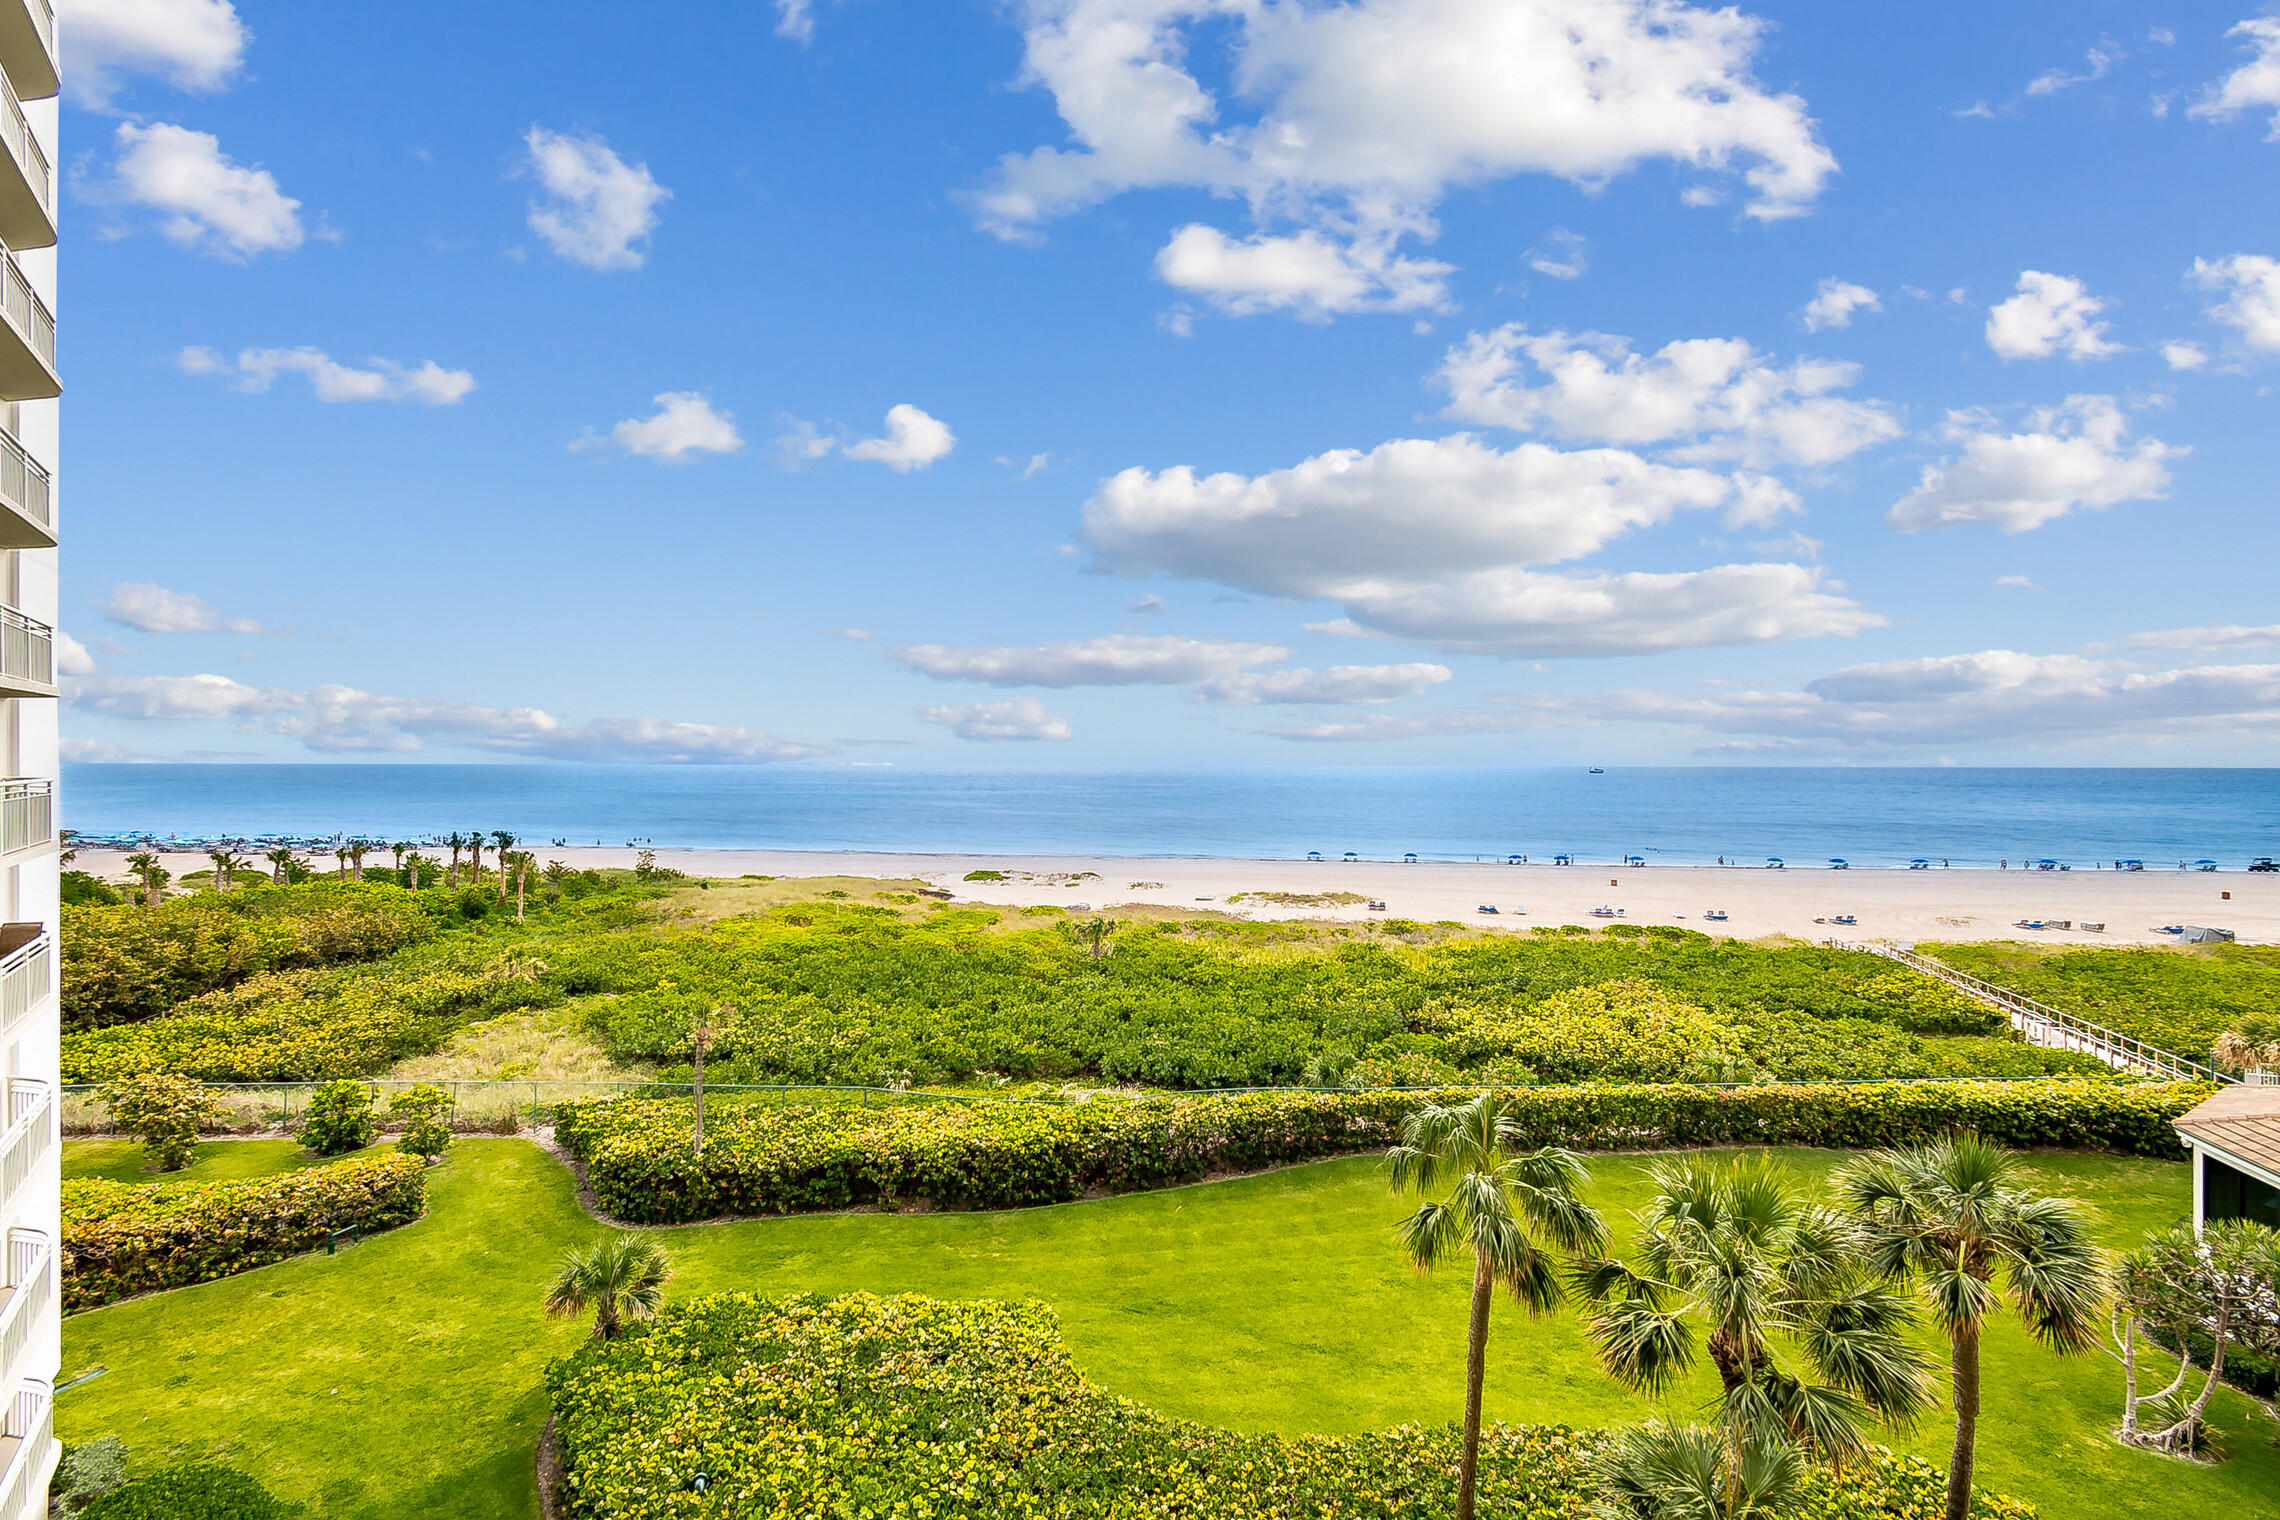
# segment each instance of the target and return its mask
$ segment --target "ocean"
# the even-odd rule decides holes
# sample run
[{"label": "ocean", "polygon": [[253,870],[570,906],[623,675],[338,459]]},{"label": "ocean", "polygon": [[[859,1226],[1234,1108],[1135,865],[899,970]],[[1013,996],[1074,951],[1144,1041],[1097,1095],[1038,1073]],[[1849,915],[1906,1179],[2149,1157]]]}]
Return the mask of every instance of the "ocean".
[{"label": "ocean", "polygon": [[69,764],[63,769],[63,826],[89,836],[421,839],[460,830],[506,830],[533,844],[1232,858],[1359,857],[1546,861],[1564,851],[1581,861],[1764,862],[1901,865],[1916,857],[1963,867],[2048,858],[2080,866],[2138,857],[2150,870],[2208,858],[2235,870],[2257,855],[2280,855],[2280,771],[2240,769],[1746,768],[1302,768],[1084,773],[1054,770],[783,766]]}]

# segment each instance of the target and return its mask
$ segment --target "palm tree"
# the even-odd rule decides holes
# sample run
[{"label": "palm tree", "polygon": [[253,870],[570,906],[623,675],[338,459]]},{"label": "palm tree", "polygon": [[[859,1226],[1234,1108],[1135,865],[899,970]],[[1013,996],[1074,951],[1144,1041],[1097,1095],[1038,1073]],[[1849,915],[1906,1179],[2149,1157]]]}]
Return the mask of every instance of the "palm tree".
[{"label": "palm tree", "polygon": [[471,834],[467,841],[471,854],[471,884],[479,885],[481,877],[481,862],[484,845],[482,832],[478,830]]},{"label": "palm tree", "polygon": [[335,847],[333,852],[336,857],[336,878],[345,880],[347,875],[347,864],[350,852],[346,845]]},{"label": "palm tree", "polygon": [[517,922],[524,921],[527,883],[536,866],[535,857],[528,852],[515,851],[501,853],[501,891],[503,896],[506,872],[511,872],[514,884]]},{"label": "palm tree", "polygon": [[401,884],[405,856],[410,847],[406,842],[390,842],[386,847],[391,851],[394,862],[393,870],[396,874],[396,880]]},{"label": "palm tree", "polygon": [[449,889],[456,891],[458,884],[461,858],[466,842],[464,836],[455,831],[446,840],[451,852],[447,882]]},{"label": "palm tree", "polygon": [[1400,1143],[1388,1153],[1394,1191],[1423,1195],[1424,1201],[1400,1227],[1401,1240],[1418,1269],[1425,1272],[1464,1251],[1472,1256],[1474,1266],[1469,1328],[1466,1405],[1456,1520],[1473,1520],[1488,1320],[1494,1289],[1501,1283],[1530,1315],[1539,1315],[1559,1303],[1564,1291],[1551,1253],[1600,1252],[1606,1236],[1600,1215],[1578,1196],[1589,1175],[1581,1158],[1553,1147],[1521,1152],[1522,1130],[1507,1104],[1491,1092],[1459,1105],[1425,1105],[1404,1122]]},{"label": "palm tree", "polygon": [[350,868],[352,879],[359,882],[363,881],[364,860],[373,848],[372,842],[361,839],[355,839],[350,841],[346,847],[346,853]]},{"label": "palm tree", "polygon": [[230,890],[236,857],[232,851],[226,848],[216,848],[206,852],[213,865],[216,892],[226,892]]},{"label": "palm tree", "polygon": [[502,874],[498,883],[498,900],[503,903],[506,895],[507,885],[504,873],[507,854],[509,850],[516,842],[516,836],[506,831],[494,831],[491,836],[495,846],[495,853],[501,864]]},{"label": "palm tree", "polygon": [[271,864],[274,885],[283,886],[288,883],[291,869],[301,864],[289,846],[282,846],[266,852],[264,858]]},{"label": "palm tree", "polygon": [[161,901],[165,884],[171,879],[171,873],[161,864],[159,855],[150,851],[141,851],[126,856],[125,863],[138,877],[145,907],[155,908]]},{"label": "palm tree", "polygon": [[1601,1496],[1590,1512],[1595,1520],[1766,1520],[1794,1514],[1804,1492],[1807,1471],[1798,1448],[1779,1439],[1751,1441],[1737,1448],[1727,1433],[1699,1426],[1673,1426],[1658,1420],[1617,1434],[1600,1451],[1591,1465]]},{"label": "palm tree", "polygon": [[1929,1404],[1928,1361],[1904,1336],[1912,1318],[1905,1295],[1867,1269],[1865,1237],[1854,1220],[1808,1201],[1782,1171],[1761,1158],[1722,1167],[1691,1159],[1654,1167],[1655,1197],[1642,1212],[1636,1265],[1609,1259],[1579,1270],[1591,1338],[1604,1369],[1628,1386],[1659,1395],[1693,1363],[1697,1330],[1722,1382],[1719,1422],[1735,1446],[1727,1465],[1737,1473],[1745,1464],[1744,1442],[1788,1444],[1843,1462],[1865,1453],[1860,1423],[1865,1414],[1899,1427],[1909,1424]]},{"label": "palm tree", "polygon": [[1871,1267],[1887,1276],[1919,1284],[1949,1342],[1955,1430],[1946,1491],[1946,1520],[1966,1520],[1971,1491],[1980,1400],[1980,1340],[1987,1316],[2006,1297],[2034,1335],[2054,1351],[2071,1354],[2093,1344],[2095,1318],[2106,1292],[2108,1274],[2081,1207],[2072,1200],[2042,1196],[2018,1184],[2018,1160],[2013,1153],[1974,1134],[1961,1133],[1861,1158],[1838,1173],[1835,1186],[1865,1230]]},{"label": "palm tree", "polygon": [[2234,1028],[2219,1035],[2213,1047],[2213,1055],[2220,1066],[2242,1071],[2280,1067],[2280,1018],[2250,1014],[2238,1021]]},{"label": "palm tree", "polygon": [[405,878],[407,886],[413,890],[419,890],[422,885],[422,874],[427,866],[438,863],[417,850],[413,850],[406,856],[403,868],[408,874]]},{"label": "palm tree", "polygon": [[658,1242],[629,1232],[598,1241],[583,1250],[572,1248],[565,1253],[560,1271],[547,1290],[543,1305],[549,1317],[570,1317],[592,1308],[595,1314],[593,1337],[600,1340],[614,1339],[626,1323],[653,1320],[663,1306],[665,1285],[673,1274],[670,1259]]}]

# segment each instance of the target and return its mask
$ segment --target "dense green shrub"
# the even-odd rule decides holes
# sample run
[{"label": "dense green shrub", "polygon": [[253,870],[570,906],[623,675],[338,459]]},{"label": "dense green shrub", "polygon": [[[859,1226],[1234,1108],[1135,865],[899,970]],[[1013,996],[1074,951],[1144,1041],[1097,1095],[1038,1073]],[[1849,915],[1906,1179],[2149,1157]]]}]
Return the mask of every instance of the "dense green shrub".
[{"label": "dense green shrub", "polygon": [[[709,1099],[704,1154],[695,1155],[692,1106],[684,1100],[623,1099],[571,1102],[556,1110],[555,1137],[581,1161],[603,1210],[636,1223],[663,1224],[722,1216],[807,1211],[915,1199],[946,1207],[999,1208],[1070,1200],[1095,1192],[1135,1191],[1389,1145],[1401,1120],[1432,1094],[1387,1091],[1100,1100],[1066,1105],[1023,1101],[810,1105]],[[2063,1147],[2157,1156],[2182,1155],[2171,1121],[2210,1091],[2206,1085],[2054,1080],[2000,1083],[1763,1084],[1740,1088],[1592,1085],[1517,1089],[1512,1094],[1524,1144],[1617,1149],[1763,1144],[1860,1148],[1895,1144],[1965,1127],[2017,1147]]]},{"label": "dense green shrub", "polygon": [[60,902],[68,906],[118,907],[126,905],[127,897],[116,887],[89,872],[66,869],[60,874]]},{"label": "dense green shrub", "polygon": [[422,898],[391,887],[329,882],[295,889],[259,885],[224,894],[196,893],[150,909],[68,905],[62,911],[62,1009],[65,1028],[89,1028],[151,1018],[189,997],[230,986],[263,972],[379,958],[426,939],[434,930]]},{"label": "dense green shrub", "polygon": [[1920,945],[1919,950],[1969,974],[2146,1041],[2188,1059],[2208,1062],[2215,1038],[2248,1016],[2280,1014],[2280,947],[2230,944],[2195,948],[2072,948],[1998,942],[1981,944]]},{"label": "dense green shrub", "polygon": [[[568,990],[613,994],[595,1009],[601,1034],[620,1061],[683,1061],[694,1020],[723,1005],[736,1010],[707,1063],[721,1081],[866,1084],[1082,1077],[1176,1088],[1288,1085],[1417,1060],[1511,1082],[1576,1076],[1608,1043],[1608,1013],[1560,1001],[1583,988],[1617,986],[1689,1005],[1690,1042],[1672,1047],[1655,1027],[1628,1030],[1615,1069],[1643,1080],[2038,1074],[2100,1068],[2084,1055],[2034,1050],[2011,1039],[2000,1014],[1875,955],[1808,947],[1766,948],[1674,930],[1625,939],[1497,936],[1412,945],[1362,927],[1205,923],[1125,924],[1099,958],[1062,926],[988,930],[989,915],[961,909],[913,920],[873,905],[809,903],[678,934],[598,937],[565,946],[555,971]],[[1571,1015],[1590,1027],[1570,1034],[1546,1027]]]},{"label": "dense green shrub", "polygon": [[[576,1520],[656,1520],[700,1514],[840,1520],[885,1516],[1052,1516],[1059,1520],[1258,1520],[1270,1516],[1338,1516],[1358,1520],[1435,1520],[1454,1511],[1459,1430],[1408,1425],[1364,1436],[1248,1435],[1168,1418],[1091,1385],[1073,1367],[1049,1307],[854,1295],[836,1299],[718,1294],[677,1306],[650,1329],[584,1347],[548,1370],[568,1472],[563,1497]],[[1518,1520],[1584,1520],[1591,1500],[1590,1460],[1603,1436],[1564,1428],[1494,1426],[1481,1439],[1480,1513]],[[1805,1513],[1812,1520],[1896,1520],[1939,1513],[1940,1475],[1926,1463],[1881,1451],[1843,1476],[1816,1475]],[[1998,1496],[1977,1497],[1974,1520],[2031,1520],[2032,1508]],[[704,1499],[691,1492],[698,1472],[710,1480]]]},{"label": "dense green shrub", "polygon": [[250,1180],[225,1182],[129,1184],[97,1179],[70,1180],[62,1186],[64,1307],[70,1313],[125,1297],[231,1275],[322,1247],[330,1230],[353,1226],[372,1231],[409,1222],[424,1211],[425,1166],[415,1157],[386,1154]]},{"label": "dense green shrub", "polygon": [[419,1083],[392,1096],[389,1106],[390,1118],[406,1125],[397,1142],[398,1151],[432,1160],[441,1156],[451,1143],[451,1132],[444,1119],[454,1106],[451,1091],[432,1083]]},{"label": "dense green shrub", "polygon": [[300,1132],[303,1144],[320,1156],[340,1155],[367,1147],[378,1132],[378,1123],[373,1114],[374,1090],[361,1080],[339,1079],[322,1083],[309,1097]]},{"label": "dense green shrub", "polygon": [[217,1094],[193,1080],[165,1073],[145,1073],[119,1080],[104,1089],[102,1096],[114,1127],[139,1138],[146,1158],[160,1171],[177,1171],[189,1163],[204,1124],[220,1118],[227,1111]]},{"label": "dense green shrub", "polygon": [[211,1463],[188,1463],[166,1468],[110,1492],[83,1511],[84,1520],[290,1520],[304,1512],[273,1497],[257,1480],[235,1469]]}]

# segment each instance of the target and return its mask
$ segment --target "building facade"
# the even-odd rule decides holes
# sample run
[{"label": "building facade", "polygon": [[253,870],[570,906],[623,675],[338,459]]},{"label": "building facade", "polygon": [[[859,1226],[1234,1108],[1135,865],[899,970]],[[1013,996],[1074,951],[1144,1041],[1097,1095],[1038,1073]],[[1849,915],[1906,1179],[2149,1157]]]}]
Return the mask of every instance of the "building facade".
[{"label": "building facade", "polygon": [[0,342],[0,701],[0,894],[0,1083],[0,1231],[0,1520],[28,1520],[46,1514],[46,1490],[59,1453],[52,1432],[51,1403],[60,1360],[58,1076],[59,1072],[57,783],[58,779],[56,473],[59,437],[55,332],[56,270],[57,60],[52,0],[0,0]]}]

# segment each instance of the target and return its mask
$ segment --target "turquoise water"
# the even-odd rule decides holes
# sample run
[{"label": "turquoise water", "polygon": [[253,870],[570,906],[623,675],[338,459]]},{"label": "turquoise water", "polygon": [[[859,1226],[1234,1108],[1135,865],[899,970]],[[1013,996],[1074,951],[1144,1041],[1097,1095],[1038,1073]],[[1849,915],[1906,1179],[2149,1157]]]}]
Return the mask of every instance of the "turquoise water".
[{"label": "turquoise water", "polygon": [[2280,855],[2280,770],[2152,769],[1613,768],[1598,776],[1579,769],[1315,768],[1104,773],[1022,770],[921,771],[901,768],[475,765],[74,765],[64,768],[64,826],[95,836],[143,830],[160,837],[352,836],[411,840],[459,830],[507,830],[532,843],[1254,858],[1337,856],[1499,859],[1510,853],[1691,863],[1782,855],[1791,865],[1818,865],[1835,855],[1862,866],[1899,864],[1918,856],[1962,866],[2047,857],[2082,866],[2135,857],[2156,869],[2207,856],[2234,870],[2256,855]]}]

